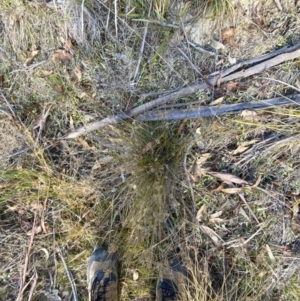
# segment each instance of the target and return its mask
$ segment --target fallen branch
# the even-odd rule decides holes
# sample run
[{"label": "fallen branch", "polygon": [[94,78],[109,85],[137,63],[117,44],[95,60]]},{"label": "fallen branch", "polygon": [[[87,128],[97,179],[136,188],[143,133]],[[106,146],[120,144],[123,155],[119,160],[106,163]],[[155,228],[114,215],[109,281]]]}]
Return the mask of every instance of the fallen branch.
[{"label": "fallen branch", "polygon": [[233,104],[218,106],[220,105],[213,106],[201,107],[193,109],[181,110],[159,110],[147,112],[136,117],[137,120],[144,121],[151,121],[174,120],[181,120],[187,118],[197,118],[217,116],[228,114],[238,114],[245,110],[259,110],[268,108],[276,106],[282,106],[296,104],[300,104],[300,94],[296,94],[285,97],[280,97],[259,101],[248,102]]},{"label": "fallen branch", "polygon": [[299,49],[300,48],[300,44],[296,44],[296,45],[289,47],[288,46],[284,47],[272,52],[243,61],[236,64],[223,71],[214,73],[209,76],[215,75],[213,76],[217,75],[219,78],[220,73],[222,73],[223,78],[236,70],[261,62],[268,60],[274,57],[285,53],[289,53]]},{"label": "fallen branch", "polygon": [[[135,108],[125,114],[126,113],[121,113],[114,116],[107,117],[99,121],[96,121],[79,128],[62,138],[64,139],[73,139],[108,125],[116,124],[126,119],[134,117],[164,105],[168,103],[190,95],[206,88],[215,86],[216,84],[228,82],[234,79],[243,78],[259,73],[269,68],[277,65],[285,61],[294,59],[300,57],[300,44],[290,47],[285,47],[274,52],[251,59],[237,64],[225,70],[211,76],[199,83],[194,84],[169,94],[160,97]],[[190,117],[184,112],[176,112],[176,114],[182,113],[184,117],[177,119],[190,118],[213,116],[217,114],[212,114],[202,115],[202,113],[198,113],[197,117]],[[250,67],[247,69],[231,74],[232,72],[250,64],[258,63],[256,62],[261,62],[260,64]],[[146,121],[148,118],[140,116],[137,119]],[[228,112],[229,107],[225,107],[225,113],[234,113],[229,111]],[[206,108],[206,110],[211,111],[214,107]],[[281,100],[279,104],[273,104],[268,106],[281,105]],[[251,109],[263,108],[253,106]],[[148,119],[151,120],[167,120],[165,119]],[[221,115],[220,111],[214,111]],[[218,107],[218,110],[222,109],[222,107]],[[245,109],[247,108],[248,103],[247,102]],[[243,104],[237,104],[240,106]]]}]

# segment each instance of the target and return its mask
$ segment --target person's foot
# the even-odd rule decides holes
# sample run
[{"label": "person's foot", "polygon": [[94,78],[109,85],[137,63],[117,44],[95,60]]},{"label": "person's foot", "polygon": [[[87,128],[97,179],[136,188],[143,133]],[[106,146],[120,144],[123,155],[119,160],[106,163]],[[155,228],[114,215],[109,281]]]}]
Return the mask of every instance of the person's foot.
[{"label": "person's foot", "polygon": [[186,269],[182,266],[180,258],[176,256],[169,259],[169,269],[163,273],[163,277],[157,281],[156,292],[156,301],[177,301],[179,298],[179,289],[186,275]]},{"label": "person's foot", "polygon": [[107,247],[101,247],[94,251],[89,259],[87,269],[87,278],[89,297],[89,301],[118,301],[118,273],[117,258],[115,253],[109,253]]},{"label": "person's foot", "polygon": [[174,281],[170,279],[166,278],[163,278],[157,281],[156,294],[156,300],[159,301],[176,301],[178,298],[178,288]]}]

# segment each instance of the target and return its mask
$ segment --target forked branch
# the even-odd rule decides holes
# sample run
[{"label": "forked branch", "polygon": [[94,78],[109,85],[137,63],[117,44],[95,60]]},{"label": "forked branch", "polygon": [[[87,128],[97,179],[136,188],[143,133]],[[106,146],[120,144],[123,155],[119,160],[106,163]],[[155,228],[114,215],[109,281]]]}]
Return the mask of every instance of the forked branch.
[{"label": "forked branch", "polygon": [[[102,120],[93,122],[79,128],[63,137],[65,139],[73,139],[108,125],[116,124],[126,119],[136,117],[136,119],[145,121],[156,120],[162,120],[205,117],[219,115],[236,113],[244,109],[263,109],[272,106],[280,106],[289,104],[299,103],[299,95],[290,99],[283,97],[267,100],[261,102],[245,103],[228,106],[224,105],[219,107],[204,107],[196,109],[193,111],[171,111],[167,118],[166,112],[159,110],[152,112],[148,112],[171,102],[190,95],[200,90],[236,79],[248,77],[261,72],[286,61],[295,59],[300,57],[300,44],[290,47],[285,47],[268,54],[263,55],[237,64],[225,70],[211,76],[198,83],[183,88],[179,90],[160,97],[139,106],[126,113],[122,113],[102,119]],[[172,116],[181,116],[177,118],[170,117]]]}]

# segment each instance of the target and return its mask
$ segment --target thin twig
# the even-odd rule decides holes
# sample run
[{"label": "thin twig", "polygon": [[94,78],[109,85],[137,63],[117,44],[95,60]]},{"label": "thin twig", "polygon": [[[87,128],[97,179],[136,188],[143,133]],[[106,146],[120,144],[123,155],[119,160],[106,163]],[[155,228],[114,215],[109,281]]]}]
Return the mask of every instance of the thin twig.
[{"label": "thin twig", "polygon": [[36,142],[38,142],[40,138],[42,132],[46,121],[49,114],[50,112],[51,106],[51,104],[47,110],[45,104],[43,110],[41,114],[36,121],[34,127],[34,129],[39,129],[36,138]]},{"label": "thin twig", "polygon": [[[244,194],[245,193],[242,192],[238,193],[238,194],[240,198],[244,203],[248,209],[252,216],[258,224],[260,223],[258,219],[253,211],[246,200],[244,196]],[[233,187],[235,187],[234,184]]]},{"label": "thin twig", "polygon": [[38,62],[29,66],[25,67],[21,69],[17,69],[10,72],[9,74],[11,74],[19,72],[26,72],[34,69],[35,68],[36,68],[47,62],[47,60],[43,60],[45,61]]},{"label": "thin twig", "polygon": [[[238,162],[234,165],[244,166],[248,164],[248,163],[252,161],[259,156],[261,156],[265,154],[273,148],[281,144],[290,142],[297,139],[300,139],[300,134],[276,141],[272,143],[267,143],[271,140],[273,140],[279,136],[277,135],[275,136],[260,142],[243,154],[243,155],[247,155]],[[265,147],[266,148],[262,149],[264,145]],[[254,152],[255,154],[252,153]]]},{"label": "thin twig", "polygon": [[12,115],[7,112],[4,110],[0,108],[0,112],[1,112],[6,115],[11,119],[13,119]]},{"label": "thin twig", "polygon": [[79,300],[78,298],[77,291],[75,283],[73,276],[68,268],[64,258],[60,249],[61,248],[57,248],[56,251],[60,258],[64,266],[66,273],[71,285],[72,290],[74,297],[74,301],[78,301]]},{"label": "thin twig", "polygon": [[15,113],[11,105],[1,90],[0,88],[0,94],[1,98],[5,101],[6,104],[12,114],[13,117],[15,117]]},{"label": "thin twig", "polygon": [[34,279],[35,278],[35,274],[33,275],[32,275],[28,282],[23,286],[21,294],[22,294],[22,298],[23,298],[23,294],[29,285]]},{"label": "thin twig", "polygon": [[36,285],[37,284],[38,276],[37,272],[35,270],[35,274],[33,276],[33,281],[29,292],[28,301],[31,301]]},{"label": "thin twig", "polygon": [[207,54],[212,56],[216,56],[216,53],[211,51],[209,51],[192,42],[188,40],[187,41],[189,45],[190,45],[194,48],[199,51]]},{"label": "thin twig", "polygon": [[168,23],[157,20],[143,19],[132,19],[132,21],[137,21],[151,23],[156,24],[167,27],[174,28],[179,28],[179,26],[175,24]]},{"label": "thin twig", "polygon": [[194,70],[202,77],[204,77],[200,70],[198,70],[200,69],[196,67],[185,53],[183,50],[178,47],[177,46],[177,50],[183,55]]},{"label": "thin twig", "polygon": [[260,78],[265,80],[269,80],[272,81],[277,82],[293,89],[299,92],[300,92],[300,89],[294,86],[280,80],[274,79],[273,78],[259,77]]},{"label": "thin twig", "polygon": [[18,295],[16,299],[16,301],[22,301],[23,297],[24,288],[26,277],[28,266],[29,259],[32,246],[36,229],[35,227],[36,221],[36,213],[34,213],[34,217],[32,229],[30,240],[29,242],[27,251],[24,264],[23,274],[22,278],[20,282],[20,287]]},{"label": "thin twig", "polygon": [[268,222],[264,222],[259,229],[246,240],[242,243],[236,245],[228,246],[232,248],[240,247],[246,244],[252,239],[260,233],[262,229],[263,230],[270,222],[269,220]]}]

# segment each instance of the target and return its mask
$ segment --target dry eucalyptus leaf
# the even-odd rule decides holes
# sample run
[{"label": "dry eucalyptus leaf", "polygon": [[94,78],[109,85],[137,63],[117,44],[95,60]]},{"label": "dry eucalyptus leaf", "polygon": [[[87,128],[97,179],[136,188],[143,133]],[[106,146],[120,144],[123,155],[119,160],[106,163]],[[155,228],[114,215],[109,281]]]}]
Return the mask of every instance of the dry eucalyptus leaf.
[{"label": "dry eucalyptus leaf", "polygon": [[207,172],[207,173],[224,181],[239,184],[248,184],[248,182],[234,175],[226,173],[214,172]]},{"label": "dry eucalyptus leaf", "polygon": [[196,218],[198,221],[202,221],[203,218],[206,212],[206,206],[204,203],[197,212]]},{"label": "dry eucalyptus leaf", "polygon": [[210,218],[216,218],[221,216],[223,212],[224,211],[219,211],[215,213],[210,216]]},{"label": "dry eucalyptus leaf", "polygon": [[42,232],[42,227],[40,226],[36,226],[38,227],[33,228],[25,234],[30,235],[32,235],[33,230],[35,234],[38,234]]},{"label": "dry eucalyptus leaf", "polygon": [[258,142],[262,140],[258,139],[252,139],[254,140],[244,142],[235,150],[230,152],[230,154],[234,154],[233,155],[245,152],[245,151],[250,148],[249,147]]},{"label": "dry eucalyptus leaf", "polygon": [[215,49],[216,50],[226,49],[226,47],[220,42],[213,39],[211,41],[211,47]]},{"label": "dry eucalyptus leaf", "polygon": [[222,240],[222,242],[223,242],[222,238],[214,231],[210,228],[206,226],[202,225],[201,224],[200,229],[211,238],[215,245],[220,246]]},{"label": "dry eucalyptus leaf", "polygon": [[262,177],[263,176],[259,175],[257,180],[256,181],[251,187],[251,188],[255,188],[258,187],[259,183],[260,184]]},{"label": "dry eucalyptus leaf", "polygon": [[34,58],[39,52],[39,50],[35,50],[31,52],[28,58],[27,58],[25,62],[25,66],[27,66],[32,62]]},{"label": "dry eucalyptus leaf", "polygon": [[144,154],[151,150],[153,146],[153,142],[155,141],[151,141],[147,143],[143,148],[141,153]]},{"label": "dry eucalyptus leaf", "polygon": [[236,58],[232,58],[229,54],[228,59],[229,63],[232,65],[236,64],[237,60]]},{"label": "dry eucalyptus leaf", "polygon": [[249,121],[253,121],[257,119],[257,113],[255,111],[247,110],[243,110],[241,114],[241,115],[243,118],[244,119]]},{"label": "dry eucalyptus leaf", "polygon": [[244,189],[240,188],[234,187],[236,188],[225,188],[220,191],[224,192],[228,194],[238,194],[244,191],[242,190]]},{"label": "dry eucalyptus leaf", "polygon": [[223,182],[222,184],[215,189],[214,189],[210,191],[211,193],[218,192],[222,191],[222,190],[224,186]]},{"label": "dry eucalyptus leaf", "polygon": [[41,70],[42,75],[44,76],[48,76],[52,74],[53,72],[54,71]]},{"label": "dry eucalyptus leaf", "polygon": [[55,91],[57,91],[59,93],[63,94],[64,93],[64,89],[63,86],[59,85],[55,85],[54,87]]},{"label": "dry eucalyptus leaf", "polygon": [[77,96],[81,99],[82,99],[87,96],[87,93],[85,92],[83,92],[79,95]]},{"label": "dry eucalyptus leaf", "polygon": [[228,27],[230,28],[226,28],[221,31],[221,37],[222,41],[224,44],[228,44],[233,47],[236,47],[237,49],[238,45],[234,42],[235,28],[233,27]]},{"label": "dry eucalyptus leaf", "polygon": [[64,47],[64,49],[68,52],[70,52],[72,45],[72,43],[70,39],[69,39],[65,42]]},{"label": "dry eucalyptus leaf", "polygon": [[196,165],[195,164],[194,169],[193,171],[195,175],[201,178],[204,174],[205,176],[205,174],[207,170],[204,168],[199,167],[201,166]]},{"label": "dry eucalyptus leaf", "polygon": [[244,152],[250,148],[250,145],[247,146],[241,145],[235,150],[230,152],[230,154],[234,155],[243,153]]},{"label": "dry eucalyptus leaf", "polygon": [[42,211],[44,209],[43,204],[39,201],[32,201],[29,205],[30,210],[33,211]]},{"label": "dry eucalyptus leaf", "polygon": [[238,83],[231,81],[229,81],[229,82],[225,84],[225,88],[227,93],[229,92],[234,93],[238,91],[239,89]]},{"label": "dry eucalyptus leaf", "polygon": [[137,281],[139,277],[139,273],[136,271],[134,271],[133,274],[133,280],[136,281]]},{"label": "dry eucalyptus leaf", "polygon": [[210,216],[209,220],[211,223],[215,223],[217,224],[225,222],[225,220],[219,217],[222,215],[223,211],[219,211],[215,213]]},{"label": "dry eucalyptus leaf", "polygon": [[209,153],[205,153],[203,154],[196,160],[196,164],[199,166],[201,166],[207,161],[211,154]]},{"label": "dry eucalyptus leaf", "polygon": [[221,218],[211,218],[208,220],[212,223],[216,224],[220,224],[225,222],[225,220]]},{"label": "dry eucalyptus leaf", "polygon": [[54,60],[58,60],[64,63],[68,63],[69,62],[72,60],[72,57],[71,53],[67,52],[64,50],[58,50],[52,55],[52,59]]},{"label": "dry eucalyptus leaf", "polygon": [[217,105],[222,103],[225,97],[223,96],[221,97],[220,97],[208,104],[211,106],[216,105]]},{"label": "dry eucalyptus leaf", "polygon": [[239,209],[239,214],[240,214],[249,222],[251,222],[250,218],[248,216],[245,211],[241,206]]},{"label": "dry eucalyptus leaf", "polygon": [[75,74],[78,80],[78,82],[81,82],[82,80],[82,74],[80,66],[76,66],[75,70]]}]

